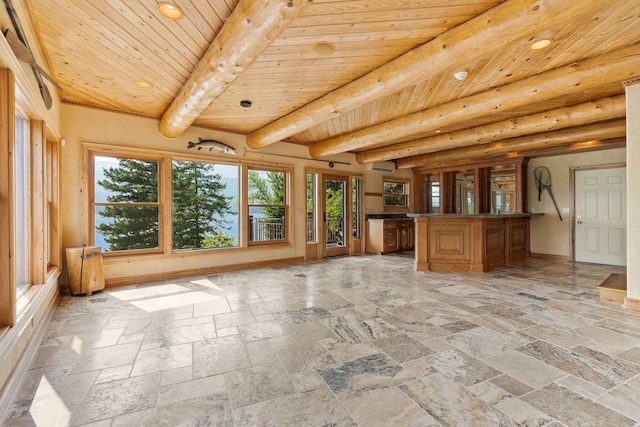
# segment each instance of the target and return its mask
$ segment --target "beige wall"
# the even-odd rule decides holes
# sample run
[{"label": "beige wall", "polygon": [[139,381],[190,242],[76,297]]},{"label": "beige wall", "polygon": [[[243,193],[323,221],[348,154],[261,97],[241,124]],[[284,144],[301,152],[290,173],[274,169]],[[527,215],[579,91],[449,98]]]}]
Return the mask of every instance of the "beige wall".
[{"label": "beige wall", "polygon": [[[564,208],[574,209],[570,204],[570,168],[579,166],[596,165],[604,165],[614,163],[625,162],[626,157],[624,148],[550,157],[533,158],[529,163],[528,170],[527,206],[529,210],[533,209],[535,213],[544,213],[544,216],[533,216],[531,223],[531,252],[535,254],[545,254],[569,257],[571,253],[570,231],[571,227],[570,214],[562,212]],[[538,199],[538,192],[534,175],[534,169],[539,166],[545,166],[550,170],[552,187],[551,188],[559,209],[562,214],[563,221],[560,221],[550,198],[546,191],[543,192],[540,203]]]},{"label": "beige wall", "polygon": [[640,233],[640,197],[634,193],[640,180],[640,82],[626,87],[627,115],[627,156],[628,160],[627,175],[627,236],[631,236],[627,240],[627,297],[636,300],[640,300],[640,263],[634,262],[635,255],[640,253],[640,241],[637,237]]},{"label": "beige wall", "polygon": [[[193,150],[187,150],[187,141],[195,141],[200,137],[220,140],[236,148],[236,157],[213,152],[199,155],[203,158],[231,160],[236,159],[247,163],[260,162],[294,167],[293,177],[292,210],[294,218],[293,244],[264,247],[226,249],[133,257],[104,257],[104,273],[106,280],[134,276],[156,275],[166,272],[184,271],[188,275],[190,270],[293,258],[304,258],[306,248],[305,231],[305,173],[307,169],[322,170],[328,172],[346,172],[364,175],[364,187],[367,192],[382,192],[382,181],[385,176],[412,178],[411,171],[396,172],[392,175],[365,171],[365,167],[356,163],[353,155],[346,154],[332,157],[330,159],[351,164],[345,165],[336,163],[332,169],[326,162],[294,158],[308,156],[306,147],[284,144],[275,144],[257,153],[245,147],[245,136],[191,127],[181,136],[174,139],[166,139],[157,130],[157,120],[64,104],[63,108],[61,129],[65,142],[62,153],[62,165],[63,247],[76,247],[85,244],[86,233],[82,226],[86,208],[86,201],[83,195],[83,184],[85,169],[83,162],[83,143],[95,143],[193,154]],[[383,211],[382,197],[365,197],[365,212],[376,213]]]}]

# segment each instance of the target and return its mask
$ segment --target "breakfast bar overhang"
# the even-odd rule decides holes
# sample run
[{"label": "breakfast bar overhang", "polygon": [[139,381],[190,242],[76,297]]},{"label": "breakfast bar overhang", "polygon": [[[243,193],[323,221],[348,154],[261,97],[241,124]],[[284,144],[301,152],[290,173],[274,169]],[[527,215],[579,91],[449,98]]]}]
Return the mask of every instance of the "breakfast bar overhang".
[{"label": "breakfast bar overhang", "polygon": [[485,272],[498,267],[503,266],[530,256],[529,236],[531,213],[516,213],[503,215],[481,214],[407,214],[415,220],[415,270],[423,271]]}]

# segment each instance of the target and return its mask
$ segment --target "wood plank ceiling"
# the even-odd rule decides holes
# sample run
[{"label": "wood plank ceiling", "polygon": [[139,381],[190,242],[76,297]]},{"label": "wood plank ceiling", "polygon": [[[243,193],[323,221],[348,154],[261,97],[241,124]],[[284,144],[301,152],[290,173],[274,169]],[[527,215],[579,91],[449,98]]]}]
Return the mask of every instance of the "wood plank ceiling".
[{"label": "wood plank ceiling", "polygon": [[[521,143],[515,151],[551,146],[624,137],[624,83],[637,78],[640,68],[640,0],[535,0],[174,0],[185,15],[174,21],[159,14],[156,0],[22,0],[40,39],[48,69],[64,90],[60,94],[62,101],[162,119],[173,102],[184,109],[178,96],[185,84],[207,86],[196,69],[203,56],[209,80],[227,89],[206,88],[204,109],[194,114],[194,125],[248,135],[248,145],[259,149],[277,140],[307,145],[311,156],[324,157],[347,151],[357,153],[358,162],[396,160],[401,168],[436,163],[451,153],[462,159],[482,155],[482,149],[497,141]],[[267,30],[258,11],[272,11],[282,28]],[[531,42],[550,38],[551,46],[538,50],[529,49]],[[224,64],[224,60],[236,61],[237,51],[246,55],[246,64]],[[296,9],[284,25],[282,8]],[[459,70],[469,74],[463,81],[453,78]],[[248,30],[252,17],[259,20],[254,29]],[[242,100],[251,101],[250,109],[240,106]],[[137,82],[149,82],[153,87],[144,89]]]}]

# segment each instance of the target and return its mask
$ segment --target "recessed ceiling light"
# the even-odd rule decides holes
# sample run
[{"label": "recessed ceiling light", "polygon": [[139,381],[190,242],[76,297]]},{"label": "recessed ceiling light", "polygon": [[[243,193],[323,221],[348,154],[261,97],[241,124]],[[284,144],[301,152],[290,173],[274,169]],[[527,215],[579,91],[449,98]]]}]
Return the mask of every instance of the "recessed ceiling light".
[{"label": "recessed ceiling light", "polygon": [[243,108],[247,108],[251,107],[252,104],[251,101],[247,100],[242,100],[241,102],[240,100],[240,104]]},{"label": "recessed ceiling light", "polygon": [[542,39],[535,42],[530,45],[530,49],[537,50],[542,49],[549,46],[552,42],[552,40],[550,39]]},{"label": "recessed ceiling light", "polygon": [[142,88],[149,89],[153,87],[153,85],[147,82],[141,81],[136,82],[136,84]]},{"label": "recessed ceiling light", "polygon": [[327,42],[318,42],[313,45],[311,49],[316,54],[322,56],[327,56],[332,55],[335,51],[336,49],[334,44]]},{"label": "recessed ceiling light", "polygon": [[183,13],[181,9],[176,5],[172,3],[168,2],[159,2],[158,7],[160,13],[169,18],[174,19],[178,19],[182,17]]}]

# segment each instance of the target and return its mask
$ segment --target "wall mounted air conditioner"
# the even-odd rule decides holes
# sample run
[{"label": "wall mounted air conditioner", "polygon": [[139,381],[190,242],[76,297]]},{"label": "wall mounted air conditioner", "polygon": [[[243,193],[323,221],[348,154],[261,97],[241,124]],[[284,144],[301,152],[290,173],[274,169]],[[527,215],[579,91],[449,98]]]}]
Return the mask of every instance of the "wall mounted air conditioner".
[{"label": "wall mounted air conditioner", "polygon": [[396,166],[395,162],[391,161],[385,161],[383,162],[374,162],[366,163],[366,170],[371,171],[387,173],[392,173],[396,170]]}]

